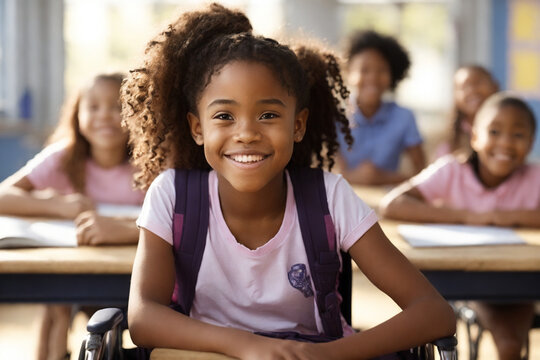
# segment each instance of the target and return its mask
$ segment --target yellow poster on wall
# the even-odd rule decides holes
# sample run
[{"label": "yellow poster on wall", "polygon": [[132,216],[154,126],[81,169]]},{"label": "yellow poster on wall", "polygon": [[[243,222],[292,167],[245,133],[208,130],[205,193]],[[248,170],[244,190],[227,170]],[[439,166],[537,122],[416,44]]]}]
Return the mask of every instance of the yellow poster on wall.
[{"label": "yellow poster on wall", "polygon": [[534,0],[509,0],[510,8],[508,32],[508,61],[507,82],[509,89],[522,93],[525,97],[540,99],[540,1]]}]

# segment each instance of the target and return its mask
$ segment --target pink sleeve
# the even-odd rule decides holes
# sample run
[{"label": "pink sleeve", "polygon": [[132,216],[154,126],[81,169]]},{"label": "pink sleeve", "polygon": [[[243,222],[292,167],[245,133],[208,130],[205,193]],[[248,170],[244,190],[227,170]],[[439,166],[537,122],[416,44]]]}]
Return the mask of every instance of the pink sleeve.
[{"label": "pink sleeve", "polygon": [[342,251],[348,251],[378,220],[375,211],[368,206],[365,202],[358,197],[352,188],[342,176],[329,173],[325,173],[325,184],[327,191],[327,195],[329,208],[336,230],[336,237]]},{"label": "pink sleeve", "polygon": [[53,188],[63,193],[68,193],[73,192],[72,188],[65,174],[60,169],[60,165],[62,157],[65,148],[64,144],[56,143],[45,148],[26,164],[24,168],[27,177],[34,187],[39,190],[49,188]]},{"label": "pink sleeve", "polygon": [[145,197],[139,218],[137,220],[137,225],[146,229],[163,239],[171,245],[173,244],[172,226],[173,220],[173,214],[175,202],[174,169],[169,169],[160,174],[152,183],[149,188]]},{"label": "pink sleeve", "polygon": [[410,179],[410,181],[422,194],[425,200],[430,202],[438,198],[444,197],[449,190],[448,188],[454,167],[455,161],[453,156],[449,155],[441,158],[436,161],[423,170],[417,175]]}]

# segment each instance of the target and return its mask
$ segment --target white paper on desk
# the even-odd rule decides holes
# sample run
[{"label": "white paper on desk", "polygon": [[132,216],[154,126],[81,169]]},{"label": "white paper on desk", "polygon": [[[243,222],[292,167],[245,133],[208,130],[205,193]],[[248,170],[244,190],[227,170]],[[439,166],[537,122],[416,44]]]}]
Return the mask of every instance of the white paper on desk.
[{"label": "white paper on desk", "polygon": [[136,219],[139,215],[141,211],[141,206],[133,205],[119,205],[115,204],[99,203],[96,208],[99,215],[113,217],[115,216],[120,217],[127,217]]},{"label": "white paper on desk", "polygon": [[412,247],[430,247],[453,246],[467,246],[490,245],[515,244],[525,244],[524,240],[516,234],[514,230],[507,228],[488,226],[451,225],[445,224],[429,224],[417,225],[403,224],[398,226],[398,232]]},{"label": "white paper on desk", "polygon": [[72,220],[34,220],[15,217],[0,216],[0,248],[48,247],[76,247],[77,243],[75,226]]}]

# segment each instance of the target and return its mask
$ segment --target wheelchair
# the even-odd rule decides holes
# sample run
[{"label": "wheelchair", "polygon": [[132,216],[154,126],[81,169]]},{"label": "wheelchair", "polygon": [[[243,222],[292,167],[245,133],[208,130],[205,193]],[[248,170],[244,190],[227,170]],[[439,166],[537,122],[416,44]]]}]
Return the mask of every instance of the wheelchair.
[{"label": "wheelchair", "polygon": [[[468,347],[468,355],[469,360],[477,360],[479,353],[479,344],[485,330],[479,322],[476,311],[465,304],[456,305],[452,304],[456,313],[457,319],[465,324]],[[529,360],[529,336],[522,352],[522,356],[521,360]],[[540,314],[536,313],[531,326],[531,329],[540,328]]]}]

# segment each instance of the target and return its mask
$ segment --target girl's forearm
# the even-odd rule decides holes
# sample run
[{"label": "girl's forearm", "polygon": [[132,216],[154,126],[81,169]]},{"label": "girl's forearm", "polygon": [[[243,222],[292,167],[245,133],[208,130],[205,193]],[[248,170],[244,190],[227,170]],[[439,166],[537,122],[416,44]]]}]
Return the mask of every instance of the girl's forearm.
[{"label": "girl's forearm", "polygon": [[257,336],[249,332],[235,329],[216,326],[193,319],[161,304],[153,303],[145,305],[138,310],[136,306],[128,309],[129,313],[130,334],[135,344],[145,347],[152,348],[156,347],[221,353],[234,357],[239,357],[239,351],[249,345]]},{"label": "girl's forearm", "polygon": [[514,227],[515,226],[528,227],[532,227],[536,228],[540,227],[540,210],[511,210],[509,211],[496,211],[494,215],[494,225]]},{"label": "girl's forearm", "polygon": [[465,223],[469,213],[464,210],[459,210],[446,207],[439,207],[431,205],[423,201],[407,195],[403,194],[388,202],[383,202],[380,208],[381,214],[385,217],[398,220],[417,222],[428,222],[457,223]]},{"label": "girl's forearm", "polygon": [[456,323],[454,314],[450,306],[444,301],[439,298],[432,298],[419,301],[400,313],[388,320],[370,329],[362,331],[351,336],[333,342],[322,344],[322,346],[328,347],[328,351],[334,353],[336,359],[368,359],[398,351],[404,350],[424,344],[439,338],[454,335]]},{"label": "girl's forearm", "polygon": [[136,224],[136,219],[130,218],[113,218],[113,221],[117,224],[108,236],[111,239],[110,244],[115,244],[119,245],[124,244],[135,244],[138,242],[139,234],[139,230]]},{"label": "girl's forearm", "polygon": [[50,193],[39,192],[31,192],[15,187],[5,187],[0,190],[0,213],[2,214],[20,216],[58,216],[56,202]]}]

